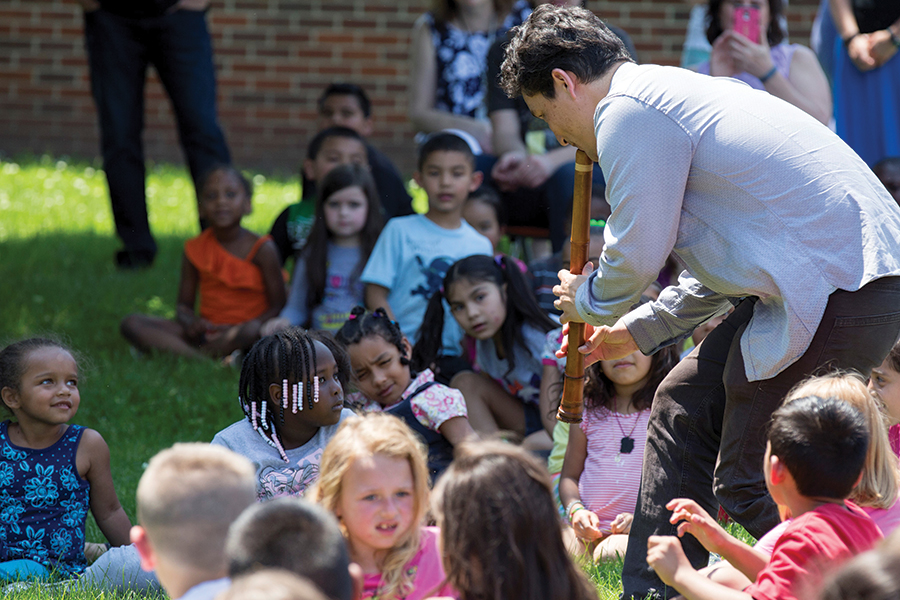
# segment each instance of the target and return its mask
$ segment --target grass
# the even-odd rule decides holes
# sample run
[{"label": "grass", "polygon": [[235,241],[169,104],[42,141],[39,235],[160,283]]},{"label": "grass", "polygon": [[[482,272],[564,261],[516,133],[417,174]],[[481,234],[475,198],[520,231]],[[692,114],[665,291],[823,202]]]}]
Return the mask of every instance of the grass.
[{"label": "grass", "polygon": [[[42,157],[0,162],[0,279],[3,283],[0,305],[0,344],[48,332],[63,336],[81,355],[81,405],[74,422],[99,430],[110,446],[113,478],[121,501],[129,517],[135,522],[135,490],[145,464],[156,452],[178,441],[209,441],[218,430],[243,417],[236,400],[239,372],[210,361],[186,361],[166,354],[136,359],[118,332],[118,323],[127,313],[140,312],[173,317],[183,243],[199,231],[192,185],[183,169],[162,165],[149,168],[147,186],[151,225],[160,248],[154,267],[140,272],[118,272],[113,265],[113,256],[119,245],[114,233],[104,174],[94,165]],[[246,228],[264,233],[282,208],[299,196],[297,178],[272,181],[255,174],[254,212],[245,221]],[[88,541],[105,541],[91,518],[86,533]],[[74,593],[73,598],[100,598],[86,591]],[[37,598],[35,590],[15,597]]]},{"label": "grass", "polygon": [[[158,451],[180,441],[209,441],[218,430],[243,417],[235,398],[239,373],[212,361],[189,361],[166,355],[135,358],[118,332],[119,320],[128,313],[137,312],[173,317],[183,243],[198,232],[196,202],[185,169],[155,164],[148,170],[147,191],[151,226],[160,249],[153,267],[141,272],[119,272],[113,266],[113,253],[118,249],[103,174],[97,165],[42,156],[0,162],[0,279],[3,283],[0,305],[0,344],[44,333],[62,335],[80,354],[82,402],[75,422],[98,430],[110,445],[113,477],[120,500],[130,518],[135,521],[135,489],[146,462]],[[243,223],[248,229],[263,234],[283,208],[299,196],[299,183],[296,178],[269,178],[256,173],[253,212]],[[602,600],[614,600],[620,593],[620,562],[607,565],[586,567]],[[67,597],[74,600],[128,598],[80,588],[66,593],[36,586],[8,597],[27,599]],[[90,517],[86,536],[89,541],[106,541]]]}]

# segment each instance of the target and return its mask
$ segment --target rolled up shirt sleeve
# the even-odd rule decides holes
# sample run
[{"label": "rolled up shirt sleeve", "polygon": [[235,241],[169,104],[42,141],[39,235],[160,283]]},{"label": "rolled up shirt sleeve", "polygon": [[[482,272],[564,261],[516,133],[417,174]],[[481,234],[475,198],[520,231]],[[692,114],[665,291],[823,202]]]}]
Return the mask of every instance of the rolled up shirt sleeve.
[{"label": "rolled up shirt sleeve", "polygon": [[684,271],[679,278],[678,285],[665,288],[656,301],[641,306],[623,317],[622,321],[643,354],[650,355],[662,348],[685,339],[698,326],[713,317],[723,314],[733,306],[733,299],[714,292]]}]

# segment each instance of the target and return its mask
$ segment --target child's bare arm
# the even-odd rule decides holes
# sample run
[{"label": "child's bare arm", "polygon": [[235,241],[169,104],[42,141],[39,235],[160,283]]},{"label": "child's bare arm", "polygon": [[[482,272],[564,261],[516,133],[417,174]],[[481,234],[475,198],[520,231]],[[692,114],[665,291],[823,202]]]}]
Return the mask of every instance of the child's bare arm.
[{"label": "child's bare arm", "polygon": [[279,254],[274,242],[270,240],[263,244],[254,258],[254,262],[259,268],[262,273],[267,298],[269,302],[269,309],[256,319],[261,323],[278,316],[286,303],[286,287],[282,273]]},{"label": "child's bare arm", "polygon": [[603,537],[603,533],[599,530],[599,519],[596,514],[588,510],[582,505],[578,508],[581,501],[578,486],[579,480],[584,468],[587,452],[587,438],[579,426],[569,426],[569,436],[559,486],[559,493],[562,504],[568,511],[567,516],[577,537],[582,539],[593,540]]},{"label": "child's bare arm", "polygon": [[451,445],[455,446],[461,442],[468,440],[478,439],[478,434],[473,430],[466,416],[457,416],[449,419],[443,422],[438,429]]},{"label": "child's bare arm", "polygon": [[365,303],[368,310],[373,311],[379,307],[383,308],[392,320],[396,320],[388,301],[389,289],[381,285],[369,283],[365,287]]},{"label": "child's bare arm", "polygon": [[768,564],[768,557],[727,533],[708,513],[693,500],[680,498],[667,503],[666,508],[673,512],[669,522],[674,524],[678,523],[678,536],[682,538],[685,533],[693,535],[709,551],[719,554],[752,581],[756,580],[758,573]]},{"label": "child's bare arm", "polygon": [[543,365],[543,369],[539,395],[539,404],[540,416],[545,429],[550,436],[553,437],[553,431],[557,422],[555,417],[562,391],[562,387],[560,383],[562,380],[562,374],[559,370],[556,365]]},{"label": "child's bare arm", "polygon": [[752,596],[742,591],[732,589],[711,580],[693,568],[684,553],[679,539],[673,536],[651,536],[648,540],[647,562],[655,571],[662,581],[674,588],[687,600],[752,600]]},{"label": "child's bare arm", "polygon": [[199,279],[199,273],[184,254],[182,260],[182,266],[176,308],[176,320],[182,327],[188,340],[199,343],[210,324],[195,313],[195,308]]},{"label": "child's bare arm", "polygon": [[110,454],[108,446],[100,434],[94,430],[86,429],[83,434],[78,451],[79,458],[84,453],[88,470],[81,476],[90,483],[90,509],[100,529],[111,545],[116,546],[126,545],[130,543],[129,535],[131,523],[127,515],[119,502],[112,479],[110,465]]}]

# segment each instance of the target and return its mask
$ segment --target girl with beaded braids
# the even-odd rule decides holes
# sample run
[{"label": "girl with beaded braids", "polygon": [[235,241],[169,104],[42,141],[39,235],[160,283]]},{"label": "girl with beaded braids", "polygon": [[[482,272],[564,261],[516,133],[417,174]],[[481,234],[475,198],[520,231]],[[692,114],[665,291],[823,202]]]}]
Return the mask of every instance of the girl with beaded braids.
[{"label": "girl with beaded braids", "polygon": [[348,395],[348,402],[362,412],[386,411],[402,419],[428,446],[428,466],[433,482],[452,461],[454,445],[476,434],[469,423],[465,401],[460,391],[435,382],[433,372],[428,367],[417,373],[410,367],[411,346],[396,322],[390,319],[382,307],[370,312],[360,305],[352,309],[349,319],[336,334],[336,339],[348,352],[355,383],[358,391]]},{"label": "girl with beaded braids", "polygon": [[238,400],[246,417],[216,434],[211,443],[222,445],[250,459],[256,468],[258,499],[265,500],[284,495],[303,495],[306,489],[318,479],[320,459],[324,448],[336,431],[340,422],[354,414],[343,408],[343,387],[347,381],[350,367],[345,351],[328,335],[296,328],[289,328],[261,339],[253,345],[242,363]]},{"label": "girl with beaded braids", "polygon": [[474,255],[455,262],[448,270],[440,290],[430,299],[420,332],[420,337],[413,351],[412,367],[423,368],[432,364],[438,356],[444,323],[443,300],[447,300],[452,315],[466,334],[476,340],[475,366],[480,372],[460,372],[451,381],[451,387],[461,390],[465,398],[471,424],[476,432],[490,434],[502,429],[516,432],[524,437],[526,446],[531,449],[550,449],[552,444],[542,419],[553,419],[550,415],[542,415],[538,407],[542,372],[541,356],[546,334],[558,326],[541,309],[525,277],[512,259],[504,256],[493,257]]}]

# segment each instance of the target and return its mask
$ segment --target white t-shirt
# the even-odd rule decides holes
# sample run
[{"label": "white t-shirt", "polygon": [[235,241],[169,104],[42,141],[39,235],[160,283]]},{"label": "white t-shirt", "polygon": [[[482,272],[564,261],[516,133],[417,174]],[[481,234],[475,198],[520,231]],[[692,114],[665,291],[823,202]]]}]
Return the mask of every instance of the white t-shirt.
[{"label": "white t-shirt", "polygon": [[343,409],[338,424],[320,428],[305,445],[284,451],[290,461],[286,463],[275,448],[269,445],[252,426],[246,418],[231,425],[216,434],[211,443],[221,445],[249,459],[256,469],[258,500],[262,501],[285,495],[302,496],[308,488],[319,479],[319,466],[323,450],[335,433],[341,422],[355,415],[350,409]]}]

